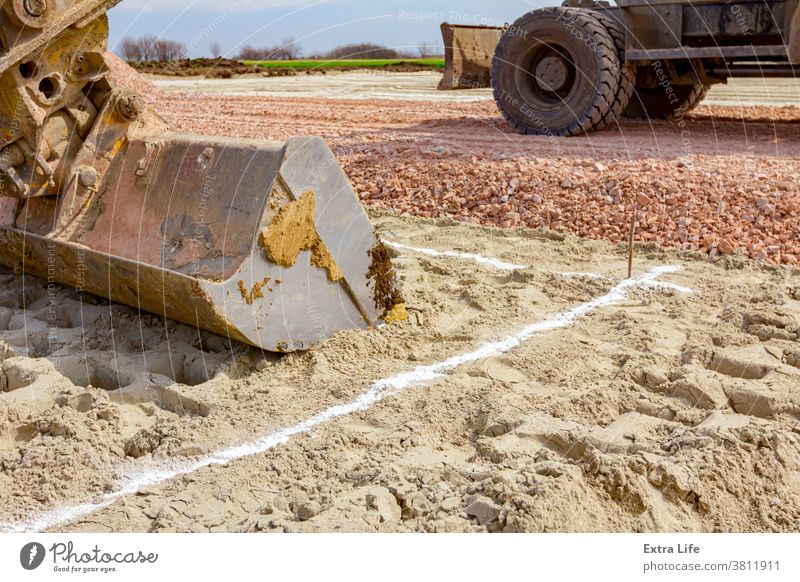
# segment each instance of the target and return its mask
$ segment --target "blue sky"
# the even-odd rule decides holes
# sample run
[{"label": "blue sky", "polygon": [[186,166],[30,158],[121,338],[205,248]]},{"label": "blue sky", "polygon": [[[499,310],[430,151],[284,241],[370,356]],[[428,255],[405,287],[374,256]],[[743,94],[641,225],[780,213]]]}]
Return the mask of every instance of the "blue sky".
[{"label": "blue sky", "polygon": [[352,42],[372,42],[414,52],[420,43],[440,44],[439,24],[444,20],[456,23],[501,25],[514,20],[527,11],[545,5],[556,5],[557,1],[539,0],[446,0],[372,0],[167,0],[125,0],[110,11],[112,51],[122,37],[150,34],[183,42],[188,45],[192,56],[206,56],[212,43],[219,42],[226,56],[234,56],[243,45],[275,46],[288,37],[294,37],[307,55]]}]

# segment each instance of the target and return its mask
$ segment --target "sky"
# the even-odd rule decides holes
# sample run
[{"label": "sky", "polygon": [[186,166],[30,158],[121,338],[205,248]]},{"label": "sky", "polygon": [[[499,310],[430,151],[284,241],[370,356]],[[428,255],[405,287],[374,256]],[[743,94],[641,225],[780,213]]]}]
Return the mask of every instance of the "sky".
[{"label": "sky", "polygon": [[343,44],[369,42],[388,46],[401,51],[415,52],[422,43],[441,45],[440,23],[444,21],[461,24],[484,24],[501,26],[538,7],[560,3],[552,0],[225,0],[125,0],[110,11],[111,32],[110,49],[115,50],[120,40],[127,36],[137,37],[148,34],[185,43],[191,56],[209,56],[212,43],[219,43],[225,56],[234,57],[244,45],[260,47],[280,45],[285,38],[293,37],[303,50],[305,56],[326,51]]}]

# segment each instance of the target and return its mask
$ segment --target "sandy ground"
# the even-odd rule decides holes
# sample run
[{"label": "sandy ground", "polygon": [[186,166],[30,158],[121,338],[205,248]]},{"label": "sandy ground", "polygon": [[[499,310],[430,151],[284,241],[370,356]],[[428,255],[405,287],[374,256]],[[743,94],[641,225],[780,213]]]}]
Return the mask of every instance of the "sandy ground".
[{"label": "sandy ground", "polygon": [[[263,78],[254,76],[228,80],[216,79],[180,79],[172,77],[147,76],[159,88],[166,91],[195,91],[207,94],[237,96],[286,97],[310,97],[336,99],[397,100],[405,101],[412,100],[436,102],[468,102],[492,99],[492,92],[488,89],[443,92],[436,89],[441,77],[441,73],[431,72],[397,73],[359,71],[355,72],[332,72],[326,75]],[[800,82],[796,79],[755,79],[739,78],[713,86],[704,102],[708,105],[742,106],[761,105],[779,106],[800,105]]]},{"label": "sandy ground", "polygon": [[[303,133],[323,134],[329,141],[365,200],[382,237],[396,244],[395,264],[411,318],[375,331],[342,333],[309,352],[280,358],[123,307],[7,272],[0,280],[0,531],[800,531],[800,270],[732,254],[705,252],[690,240],[695,224],[718,223],[727,238],[776,245],[797,243],[798,125],[793,108],[707,108],[691,120],[699,152],[687,155],[679,132],[670,126],[631,122],[623,130],[575,140],[530,139],[506,133],[489,104],[443,104],[161,95],[137,80],[146,96],[180,129],[279,139]],[[661,206],[646,206],[640,218],[664,225],[681,220],[687,238],[661,250],[645,234],[663,235],[665,228],[640,233],[634,280],[658,280],[663,286],[619,283],[626,269],[625,251],[598,216],[617,214],[625,204],[586,196],[605,179],[618,180],[625,171],[637,190],[649,184]],[[500,228],[468,224],[509,214],[514,203],[532,210],[526,227]],[[433,256],[424,249],[478,254],[505,262],[486,265],[468,257]],[[744,215],[708,214],[707,207],[724,202]],[[758,202],[768,195],[771,221],[767,229]],[[681,271],[655,272],[666,265],[680,265]],[[483,201],[472,206],[459,200],[472,196]],[[584,234],[584,224],[604,227]],[[552,216],[540,226],[543,207]]]},{"label": "sandy ground", "polygon": [[[365,409],[322,421],[297,435],[278,433],[331,407],[355,402],[380,380],[475,351],[486,342],[507,338],[527,327],[607,295],[626,268],[623,248],[529,229],[487,229],[450,222],[395,217],[376,211],[372,215],[384,239],[418,248],[480,253],[522,266],[509,272],[459,258],[432,257],[415,251],[399,251],[396,261],[411,320],[370,332],[341,334],[308,353],[265,359],[254,350],[198,337],[196,330],[169,324],[151,316],[57,290],[58,329],[46,329],[47,290],[36,280],[5,276],[2,295],[3,394],[0,398],[0,527],[11,529],[38,515],[43,519],[33,526],[68,531],[793,531],[800,529],[800,272],[758,268],[746,260],[722,258],[712,263],[698,256],[640,248],[636,276],[662,265],[682,265],[684,271],[660,275],[659,281],[693,289],[632,288],[614,304],[590,308],[571,325],[529,335],[506,353],[477,357],[442,374],[363,401]],[[243,447],[204,463],[202,457],[235,445]],[[90,504],[73,515],[62,508]]]},{"label": "sandy ground", "polygon": [[451,103],[485,101],[491,98],[491,90],[457,91],[442,92],[436,89],[441,77],[439,72],[389,73],[381,71],[357,71],[353,72],[331,72],[324,75],[304,75],[266,78],[259,76],[245,76],[235,79],[178,78],[146,75],[158,88],[167,91],[193,91],[213,95],[273,97],[304,97],[334,99],[344,99],[445,102]]}]

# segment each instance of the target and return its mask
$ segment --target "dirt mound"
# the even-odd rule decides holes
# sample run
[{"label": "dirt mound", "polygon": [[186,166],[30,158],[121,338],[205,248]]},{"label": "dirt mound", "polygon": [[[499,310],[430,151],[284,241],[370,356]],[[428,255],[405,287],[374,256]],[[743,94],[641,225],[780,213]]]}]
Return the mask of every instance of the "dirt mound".
[{"label": "dirt mound", "polygon": [[325,74],[329,72],[344,71],[366,70],[380,72],[414,72],[438,70],[437,66],[404,61],[378,66],[337,66],[334,61],[320,61],[318,65],[313,65],[306,67],[263,67],[243,64],[242,62],[223,58],[199,58],[165,62],[153,62],[132,63],[131,66],[141,73],[163,76],[176,77],[202,77],[210,79],[228,79],[242,75],[258,75],[264,77],[277,77],[303,75]]},{"label": "dirt mound", "polygon": [[[228,79],[234,76],[254,73],[259,71],[256,67],[245,65],[238,61],[221,58],[199,58],[165,62],[158,62],[154,61],[137,63],[131,63],[131,67],[140,73],[179,77],[190,77],[195,76],[209,78],[217,78]],[[290,74],[286,72],[282,74]]]}]

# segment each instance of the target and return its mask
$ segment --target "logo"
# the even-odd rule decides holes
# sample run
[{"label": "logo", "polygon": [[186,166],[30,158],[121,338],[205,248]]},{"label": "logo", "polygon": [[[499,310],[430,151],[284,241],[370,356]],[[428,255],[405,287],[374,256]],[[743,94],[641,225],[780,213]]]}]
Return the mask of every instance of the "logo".
[{"label": "logo", "polygon": [[46,553],[44,546],[39,543],[33,542],[25,545],[20,552],[20,562],[23,568],[30,571],[38,568],[44,561]]}]

